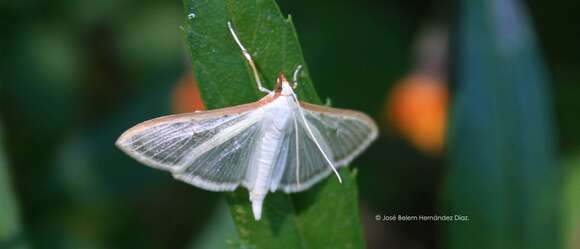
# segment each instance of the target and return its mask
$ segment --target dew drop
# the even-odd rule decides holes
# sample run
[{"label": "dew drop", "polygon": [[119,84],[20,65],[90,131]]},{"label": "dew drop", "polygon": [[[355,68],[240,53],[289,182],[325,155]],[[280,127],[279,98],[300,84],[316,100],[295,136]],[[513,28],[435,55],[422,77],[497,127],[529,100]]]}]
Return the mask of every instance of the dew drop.
[{"label": "dew drop", "polygon": [[195,13],[191,13],[187,16],[189,20],[191,20],[195,18],[196,16],[196,14]]}]

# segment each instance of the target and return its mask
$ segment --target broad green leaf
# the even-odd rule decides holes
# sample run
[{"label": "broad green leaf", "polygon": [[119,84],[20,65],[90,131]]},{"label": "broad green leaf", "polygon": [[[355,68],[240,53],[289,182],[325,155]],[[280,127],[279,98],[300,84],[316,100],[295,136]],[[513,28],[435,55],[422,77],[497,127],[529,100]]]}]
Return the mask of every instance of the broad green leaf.
[{"label": "broad green leaf", "polygon": [[[227,21],[232,21],[242,41],[254,58],[266,87],[272,89],[280,71],[290,76],[297,65],[305,66],[299,78],[299,85],[296,91],[300,99],[312,103],[320,103],[309,76],[294,28],[289,18],[284,18],[274,0],[184,0],[187,18],[184,30],[197,80],[204,102],[209,109],[219,108],[256,101],[265,95],[258,91],[250,69],[226,27]],[[255,222],[250,208],[247,190],[239,189],[227,197],[240,239],[241,248],[364,248],[357,203],[357,192],[354,173],[345,168],[341,172],[344,184],[339,184],[335,177],[331,177],[304,193],[288,195],[281,193],[269,194],[265,200],[262,220]]]},{"label": "broad green leaf", "polygon": [[23,249],[28,248],[23,231],[19,222],[19,216],[18,207],[11,184],[11,182],[9,178],[8,165],[5,160],[3,152],[2,141],[3,143],[2,135],[0,129],[0,211],[0,248]]},{"label": "broad green leaf", "polygon": [[443,248],[514,248],[559,248],[558,204],[559,200],[559,171],[553,134],[551,106],[546,69],[540,56],[526,11],[521,1],[513,0],[463,0],[458,2],[457,32],[454,47],[455,51],[454,73],[455,89],[451,110],[448,151],[449,167],[445,184],[444,205],[449,214],[469,215],[470,221],[447,224],[447,236]]}]

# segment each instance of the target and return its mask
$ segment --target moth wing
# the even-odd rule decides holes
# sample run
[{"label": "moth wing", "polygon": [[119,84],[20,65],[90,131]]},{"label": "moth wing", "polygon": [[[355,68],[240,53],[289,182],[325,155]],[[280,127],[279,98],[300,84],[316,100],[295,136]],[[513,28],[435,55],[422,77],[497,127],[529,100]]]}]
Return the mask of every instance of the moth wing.
[{"label": "moth wing", "polygon": [[202,112],[191,113],[166,116],[147,121],[137,125],[123,133],[116,143],[118,147],[135,159],[149,166],[169,171],[178,179],[207,190],[216,191],[226,191],[235,189],[242,181],[249,163],[248,156],[253,150],[254,136],[261,126],[261,114],[255,103]]},{"label": "moth wing", "polygon": [[307,124],[303,120],[298,111],[295,112],[294,119],[295,124],[290,124],[283,141],[280,153],[275,165],[271,186],[271,192],[278,189],[288,192],[298,192],[307,189],[327,176],[333,171],[307,130],[308,125],[321,148],[333,163],[335,167],[346,166],[370,144],[377,136],[378,130],[372,119],[363,113],[350,110],[346,110],[304,103],[300,103]]},{"label": "moth wing", "polygon": [[344,166],[349,164],[352,160],[366,149],[378,136],[378,129],[374,121],[368,116],[361,112],[351,110],[334,108],[306,103],[300,103],[303,108],[305,117],[311,127],[316,127],[322,137],[332,152],[332,160],[335,166]]}]

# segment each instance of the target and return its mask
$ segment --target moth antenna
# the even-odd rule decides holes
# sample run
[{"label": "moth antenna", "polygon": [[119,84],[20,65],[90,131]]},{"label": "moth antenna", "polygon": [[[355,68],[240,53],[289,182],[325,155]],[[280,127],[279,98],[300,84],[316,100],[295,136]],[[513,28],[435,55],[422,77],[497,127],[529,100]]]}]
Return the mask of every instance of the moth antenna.
[{"label": "moth antenna", "polygon": [[295,134],[296,142],[295,146],[296,152],[296,176],[298,189],[300,186],[300,176],[299,172],[300,168],[299,151],[299,141],[298,126],[297,121],[295,116],[294,118],[294,122]]},{"label": "moth antenna", "polygon": [[248,50],[244,47],[230,21],[227,22],[227,23],[229,31],[237,44],[242,51],[243,54],[246,60],[250,66],[257,84],[259,90],[265,93],[266,93],[270,94],[272,91],[262,86],[262,83],[257,69],[253,59]]},{"label": "moth antenna", "polygon": [[[323,150],[319,143],[315,137],[305,117],[301,107],[299,106],[298,110],[301,117],[305,124],[305,126],[309,134],[312,138],[319,151],[321,152],[324,158],[328,163],[330,167],[333,171],[337,177],[339,182],[342,183],[342,180],[338,172],[331,161]],[[293,94],[293,97],[298,105],[299,105],[298,99],[296,95],[297,94]]]},{"label": "moth antenna", "polygon": [[298,65],[294,71],[293,76],[293,89],[296,89],[298,84],[298,75],[302,68],[302,65]]}]

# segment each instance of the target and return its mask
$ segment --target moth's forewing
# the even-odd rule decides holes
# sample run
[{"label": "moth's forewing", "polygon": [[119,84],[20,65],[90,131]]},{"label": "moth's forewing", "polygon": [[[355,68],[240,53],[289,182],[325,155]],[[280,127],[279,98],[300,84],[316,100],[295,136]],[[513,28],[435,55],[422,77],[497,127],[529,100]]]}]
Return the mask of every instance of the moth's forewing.
[{"label": "moth's forewing", "polygon": [[[231,107],[207,111],[172,115],[157,118],[140,123],[123,133],[115,143],[119,148],[135,159],[146,165],[171,172],[175,177],[198,187],[209,190],[218,191],[232,190],[244,180],[244,174],[239,172],[245,167],[232,168],[239,171],[234,173],[228,167],[232,164],[220,165],[220,161],[214,158],[229,158],[216,152],[216,148],[221,148],[217,151],[232,151],[224,148],[222,144],[237,140],[236,136],[248,135],[235,127],[242,125],[248,129],[252,126],[247,124],[249,115],[262,105],[257,102],[247,104]],[[235,129],[237,133],[232,136],[231,131]],[[239,149],[251,149],[247,146],[243,146]],[[220,174],[230,170],[230,174]],[[214,170],[209,170],[207,166],[211,166]],[[258,122],[254,118],[251,122]],[[204,162],[198,161],[203,158]],[[205,153],[200,153],[201,149]],[[208,164],[213,161],[213,165]]]}]

